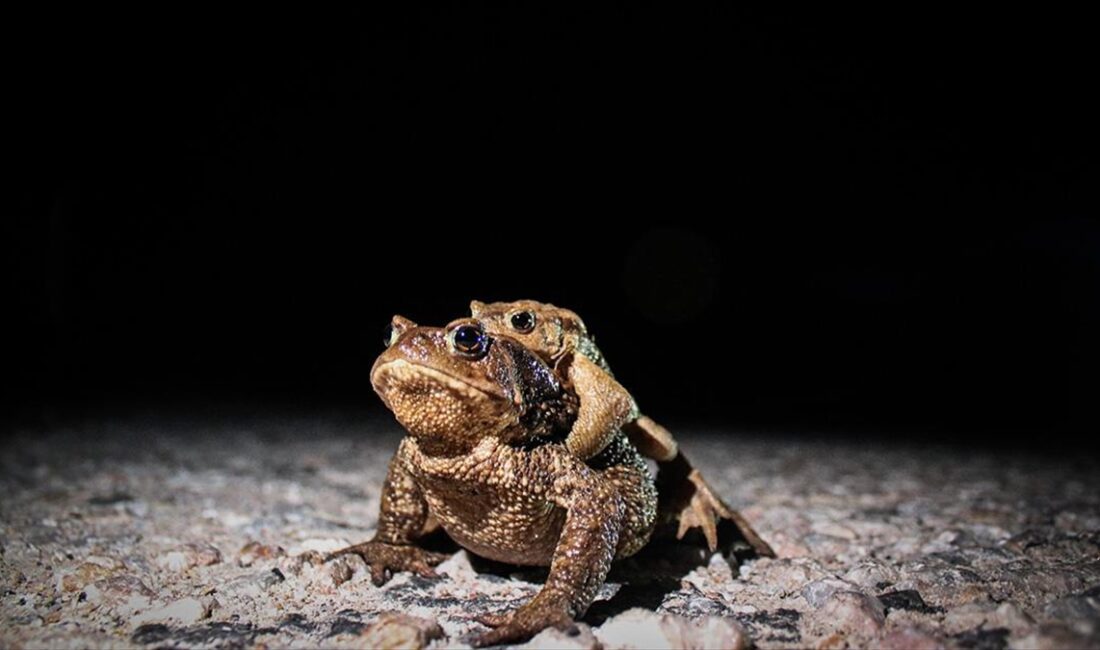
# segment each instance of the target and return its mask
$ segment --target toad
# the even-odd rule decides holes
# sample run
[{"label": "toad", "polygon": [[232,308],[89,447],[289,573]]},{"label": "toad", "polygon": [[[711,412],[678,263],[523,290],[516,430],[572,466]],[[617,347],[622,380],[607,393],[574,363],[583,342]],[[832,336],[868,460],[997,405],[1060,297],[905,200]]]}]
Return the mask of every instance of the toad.
[{"label": "toad", "polygon": [[489,335],[474,319],[459,320],[444,328],[420,327],[405,318],[394,317],[391,344],[373,365],[370,382],[407,432],[390,464],[382,495],[378,529],[372,540],[335,552],[330,558],[354,552],[368,562],[374,583],[382,584],[393,571],[409,570],[429,578],[445,556],[418,547],[417,542],[438,526],[465,549],[492,560],[521,565],[550,566],[545,585],[531,600],[513,611],[479,618],[492,629],[473,641],[478,645],[491,645],[526,638],[550,626],[565,627],[586,611],[606,577],[612,560],[632,555],[647,543],[656,521],[657,492],[645,461],[624,434],[612,435],[598,452],[581,459],[565,442],[579,415],[577,401],[540,357],[510,337]]},{"label": "toad", "polygon": [[724,503],[685,456],[668,430],[641,412],[632,396],[615,378],[606,360],[580,317],[570,310],[531,300],[520,301],[488,303],[476,301],[470,303],[471,314],[490,335],[511,337],[528,347],[554,368],[556,376],[579,400],[578,414],[565,442],[566,448],[577,457],[586,459],[601,452],[622,430],[643,455],[658,462],[658,481],[662,502],[661,511],[670,517],[680,540],[692,528],[701,528],[711,552],[717,548],[717,523],[720,518],[731,520],[759,556],[774,557],[774,553],[740,514]]}]

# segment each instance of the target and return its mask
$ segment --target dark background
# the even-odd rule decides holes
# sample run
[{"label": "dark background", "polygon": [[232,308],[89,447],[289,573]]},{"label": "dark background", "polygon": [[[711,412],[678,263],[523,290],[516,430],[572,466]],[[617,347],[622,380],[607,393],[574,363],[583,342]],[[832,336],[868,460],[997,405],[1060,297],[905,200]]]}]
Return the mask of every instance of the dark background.
[{"label": "dark background", "polygon": [[888,437],[900,432],[978,444],[1027,443],[1050,447],[1090,439],[1094,428],[1100,316],[1100,227],[1096,220],[1096,44],[1082,15],[764,13],[647,6],[595,13],[468,7],[401,16],[358,14],[315,18],[195,15],[39,16],[16,25],[6,92],[15,107],[15,219],[5,219],[4,258],[10,272],[5,401],[19,426],[45,425],[130,409],[205,412],[246,404],[253,411],[379,409],[367,373],[392,312],[437,325],[464,314],[468,301],[534,298],[573,308],[583,316],[623,382],[658,420],[778,430],[857,432]]}]

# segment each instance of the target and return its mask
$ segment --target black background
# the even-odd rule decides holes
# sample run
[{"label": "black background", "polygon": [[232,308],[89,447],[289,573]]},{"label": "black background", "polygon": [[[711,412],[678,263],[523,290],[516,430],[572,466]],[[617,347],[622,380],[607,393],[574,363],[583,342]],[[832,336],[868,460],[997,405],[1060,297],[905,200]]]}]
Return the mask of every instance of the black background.
[{"label": "black background", "polygon": [[209,411],[247,403],[253,410],[381,408],[366,376],[392,312],[435,325],[465,314],[468,301],[534,298],[573,308],[584,317],[618,375],[649,413],[661,420],[796,431],[904,432],[978,444],[1020,442],[1055,447],[1092,437],[1100,345],[1100,226],[1095,219],[1096,165],[1095,40],[1079,15],[919,13],[764,13],[651,6],[591,13],[471,6],[399,16],[106,15],[27,18],[9,55],[8,102],[15,107],[16,219],[6,220],[4,254],[11,282],[5,399],[21,426],[134,409]]}]

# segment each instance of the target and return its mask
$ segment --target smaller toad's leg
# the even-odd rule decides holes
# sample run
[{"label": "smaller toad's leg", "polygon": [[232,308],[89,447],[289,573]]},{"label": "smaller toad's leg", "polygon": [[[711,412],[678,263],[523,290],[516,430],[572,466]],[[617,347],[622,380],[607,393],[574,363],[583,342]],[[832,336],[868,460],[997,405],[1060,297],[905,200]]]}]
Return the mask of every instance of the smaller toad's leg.
[{"label": "smaller toad's leg", "polygon": [[732,520],[741,535],[760,557],[775,557],[774,551],[757,533],[739,512],[729,507],[714,491],[683,453],[679,452],[672,460],[658,464],[657,488],[659,497],[658,518],[664,521],[672,520],[678,522],[676,539],[682,539],[689,529],[697,527],[703,531],[710,551],[717,549],[717,518]]},{"label": "smaller toad's leg", "polygon": [[555,482],[550,497],[551,501],[568,511],[551,563],[549,575],[542,589],[528,602],[510,613],[479,617],[480,622],[496,628],[473,640],[476,646],[494,645],[527,638],[549,627],[565,628],[586,611],[605,579],[618,546],[626,511],[622,497],[614,485],[586,467],[572,467],[565,477]]},{"label": "smaller toad's leg", "polygon": [[667,462],[672,460],[677,456],[678,446],[671,433],[664,427],[645,415],[639,415],[636,419],[624,424],[622,430],[642,455],[660,462]]},{"label": "smaller toad's leg", "polygon": [[326,561],[348,554],[359,555],[370,566],[373,584],[381,586],[396,571],[412,571],[424,577],[438,577],[431,567],[445,560],[447,555],[428,551],[412,545],[426,532],[429,525],[429,514],[426,502],[412,477],[404,468],[399,458],[400,450],[391,461],[386,480],[383,487],[377,532],[371,540],[336,551],[326,557]]},{"label": "smaller toad's leg", "polygon": [[569,386],[580,400],[576,419],[565,442],[567,448],[576,458],[588,459],[601,451],[619,431],[620,427],[637,414],[637,409],[632,398],[625,388],[602,368],[584,356],[572,355],[562,360],[564,375],[568,378]]}]

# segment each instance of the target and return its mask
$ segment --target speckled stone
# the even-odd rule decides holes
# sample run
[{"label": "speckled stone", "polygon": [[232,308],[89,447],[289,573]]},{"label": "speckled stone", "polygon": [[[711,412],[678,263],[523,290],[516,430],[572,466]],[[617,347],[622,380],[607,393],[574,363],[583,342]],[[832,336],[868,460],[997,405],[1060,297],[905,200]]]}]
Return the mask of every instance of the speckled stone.
[{"label": "speckled stone", "polygon": [[[454,549],[434,581],[402,573],[378,589],[359,557],[350,556],[325,564],[323,553],[369,537],[377,517],[381,484],[400,433],[393,421],[334,417],[221,420],[153,418],[88,422],[79,427],[18,434],[0,453],[0,647],[227,646],[362,647],[382,631],[410,646],[461,647],[482,628],[475,617],[512,608],[534,595],[546,571],[494,565]],[[1100,647],[1100,466],[1086,455],[1059,457],[896,444],[891,446],[720,431],[675,431],[678,440],[711,482],[777,550],[779,558],[747,561],[737,567],[688,546],[655,546],[617,565],[575,634],[553,629],[528,642],[528,647],[631,647],[641,629],[667,647],[1067,647]]]},{"label": "speckled stone", "polygon": [[443,630],[434,620],[415,617],[399,613],[385,613],[363,630],[360,637],[363,647],[384,650],[419,650],[426,647],[432,641],[443,637]]}]

